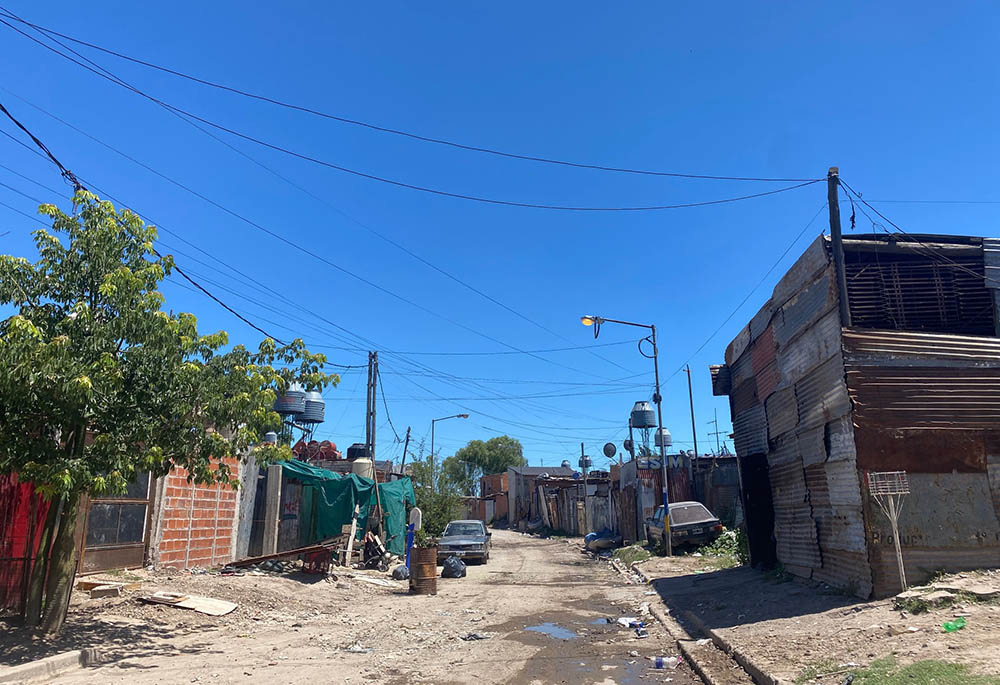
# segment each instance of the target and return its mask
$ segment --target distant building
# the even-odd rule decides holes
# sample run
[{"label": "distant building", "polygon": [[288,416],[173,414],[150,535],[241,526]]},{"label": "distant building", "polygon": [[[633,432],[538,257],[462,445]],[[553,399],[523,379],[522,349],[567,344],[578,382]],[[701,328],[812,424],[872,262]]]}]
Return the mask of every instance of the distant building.
[{"label": "distant building", "polygon": [[[912,492],[900,518],[900,536],[908,582],[920,583],[939,570],[955,571],[1000,565],[1000,317],[1000,240],[973,237],[864,235],[844,239],[846,293],[839,290],[828,237],[817,238],[775,287],[771,298],[727,347],[724,365],[712,367],[713,392],[730,398],[752,561],[782,563],[786,571],[867,596],[885,596],[900,589],[889,523],[867,492],[865,472],[906,470]],[[846,296],[851,325],[841,320],[840,301]]]}]

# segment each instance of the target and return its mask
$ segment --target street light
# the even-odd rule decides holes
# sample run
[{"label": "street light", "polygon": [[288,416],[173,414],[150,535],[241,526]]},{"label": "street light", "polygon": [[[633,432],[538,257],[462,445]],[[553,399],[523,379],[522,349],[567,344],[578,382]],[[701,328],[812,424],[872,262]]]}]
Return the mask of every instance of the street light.
[{"label": "street light", "polygon": [[469,414],[465,413],[458,414],[440,418],[432,419],[431,435],[432,439],[431,452],[431,458],[433,463],[434,454],[435,432],[435,422],[456,418],[467,419],[469,418]]},{"label": "street light", "polygon": [[662,497],[664,513],[665,548],[667,556],[672,555],[672,546],[670,529],[669,510],[668,477],[666,454],[666,440],[660,438],[663,432],[660,386],[658,368],[658,351],[655,325],[638,323],[612,319],[591,315],[581,316],[581,323],[586,326],[594,326],[594,339],[598,337],[601,325],[607,322],[643,328],[650,330],[651,334],[639,342],[639,351],[644,357],[650,358],[642,349],[641,341],[648,341],[652,347],[652,358],[654,362],[654,369],[655,387],[653,400],[657,408],[657,435],[660,449],[662,481]]}]

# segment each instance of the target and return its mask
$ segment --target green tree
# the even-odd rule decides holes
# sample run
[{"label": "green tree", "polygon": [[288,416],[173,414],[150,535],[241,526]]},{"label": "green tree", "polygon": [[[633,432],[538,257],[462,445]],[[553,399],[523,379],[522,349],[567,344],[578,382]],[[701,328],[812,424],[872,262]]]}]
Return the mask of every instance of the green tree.
[{"label": "green tree", "polygon": [[461,516],[461,492],[446,475],[443,463],[429,456],[412,461],[410,473],[416,496],[417,505],[422,511],[422,528],[426,536],[440,536],[448,522]]},{"label": "green tree", "polygon": [[465,494],[476,494],[481,476],[504,472],[511,467],[528,465],[524,457],[521,443],[516,439],[505,435],[492,438],[486,441],[472,440],[464,447],[455,452],[453,464],[449,466],[446,472],[457,486],[463,487],[472,482],[472,486]]},{"label": "green tree", "polygon": [[50,205],[41,205],[40,213],[52,218],[52,229],[34,232],[38,261],[0,254],[0,302],[16,311],[0,324],[0,473],[17,473],[22,481],[32,482],[51,502],[42,548],[34,566],[27,622],[47,632],[58,633],[63,625],[73,580],[77,515],[82,494],[122,493],[139,472],[161,477],[175,467],[184,467],[194,482],[237,484],[222,458],[252,454],[262,463],[291,457],[288,448],[257,445],[262,433],[279,428],[281,418],[271,410],[275,395],[294,380],[314,389],[336,384],[340,378],[323,373],[324,356],[310,353],[299,339],[285,346],[266,338],[255,353],[240,346],[229,347],[226,332],[199,335],[194,315],[165,313],[159,284],[173,269],[172,257],[161,257],[153,248],[157,231],[128,210],[119,211],[86,191],[78,191],[71,216]]},{"label": "green tree", "polygon": [[479,479],[482,474],[482,469],[478,465],[459,459],[456,455],[444,459],[441,463],[442,477],[451,489],[463,496],[474,496],[478,494],[479,486]]}]

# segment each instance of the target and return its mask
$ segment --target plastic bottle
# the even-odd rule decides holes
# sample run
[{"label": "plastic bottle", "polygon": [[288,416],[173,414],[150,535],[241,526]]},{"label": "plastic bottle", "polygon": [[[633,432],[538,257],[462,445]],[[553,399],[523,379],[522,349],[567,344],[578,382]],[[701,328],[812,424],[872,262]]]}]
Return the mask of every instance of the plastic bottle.
[{"label": "plastic bottle", "polygon": [[667,657],[658,656],[654,657],[647,657],[651,662],[651,667],[655,669],[672,669],[676,668],[680,660],[679,657]]}]

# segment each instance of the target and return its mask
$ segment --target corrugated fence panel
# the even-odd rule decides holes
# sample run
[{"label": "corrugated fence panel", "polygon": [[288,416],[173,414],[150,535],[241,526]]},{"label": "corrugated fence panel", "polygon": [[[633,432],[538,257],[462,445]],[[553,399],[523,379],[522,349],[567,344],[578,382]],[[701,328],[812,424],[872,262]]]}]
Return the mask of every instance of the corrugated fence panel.
[{"label": "corrugated fence panel", "polygon": [[751,320],[749,324],[751,339],[753,341],[757,340],[764,332],[770,323],[775,307],[769,299],[754,316]]},{"label": "corrugated fence panel", "polygon": [[756,382],[757,396],[760,402],[764,402],[768,397],[772,395],[777,388],[780,382],[780,375],[776,361],[773,361],[756,374],[755,378]]},{"label": "corrugated fence panel", "polygon": [[738,414],[760,404],[757,392],[757,386],[755,378],[752,376],[734,388],[730,395],[732,403],[732,411]]},{"label": "corrugated fence panel", "polygon": [[804,429],[800,427],[796,432],[798,443],[799,453],[805,466],[821,463],[826,461],[827,457],[825,438],[825,426],[819,426],[809,429]]},{"label": "corrugated fence panel", "polygon": [[775,465],[786,464],[795,460],[800,460],[798,449],[798,440],[794,433],[787,433],[771,443],[770,451],[767,456],[768,465]]},{"label": "corrugated fence panel", "polygon": [[820,234],[811,244],[776,285],[773,291],[772,300],[777,306],[783,305],[786,301],[807,284],[814,279],[817,273],[828,266],[830,262],[826,245],[826,238]]},{"label": "corrugated fence panel", "polygon": [[869,597],[872,591],[872,578],[867,556],[864,552],[855,552],[823,548],[822,568],[813,571],[814,579],[838,588],[847,590],[858,597],[865,598]]},{"label": "corrugated fence panel", "polygon": [[731,370],[732,388],[737,388],[742,384],[753,377],[752,364],[752,354],[748,352],[738,358],[735,362],[729,363]]},{"label": "corrugated fence panel", "polygon": [[779,345],[784,345],[798,334],[810,326],[823,315],[834,309],[837,305],[835,282],[832,275],[832,267],[822,272],[818,279],[796,294],[781,308],[780,324],[776,326],[775,339]]},{"label": "corrugated fence panel", "polygon": [[787,346],[778,350],[777,359],[782,378],[782,384],[790,384],[798,382],[812,369],[835,355],[841,355],[841,331],[838,311],[833,311],[823,317],[812,327]]},{"label": "corrugated fence panel", "polygon": [[810,574],[788,568],[793,565],[799,567],[815,569],[821,567],[821,556],[818,543],[816,523],[811,515],[811,509],[807,504],[791,508],[775,509],[775,533],[778,557],[788,570],[808,578]]},{"label": "corrugated fence panel", "polygon": [[861,506],[861,486],[855,465],[850,461],[829,461],[823,464],[827,482],[828,498],[835,509],[842,506]]},{"label": "corrugated fence panel", "polygon": [[748,456],[752,454],[766,454],[768,442],[767,423],[763,406],[757,405],[736,415],[733,421],[735,448],[738,456]]},{"label": "corrugated fence panel", "polygon": [[992,289],[994,304],[994,320],[1000,323],[1000,239],[994,238],[984,238],[983,245],[986,284],[988,288]]},{"label": "corrugated fence panel", "polygon": [[794,459],[788,462],[769,465],[769,474],[771,481],[773,499],[775,510],[793,508],[807,503],[808,494],[803,466],[800,459]]},{"label": "corrugated fence panel", "polygon": [[825,431],[825,439],[827,450],[827,461],[839,461],[848,460],[853,463],[856,459],[856,450],[854,438],[854,429],[851,414],[838,418],[826,424]]},{"label": "corrugated fence panel", "polygon": [[759,374],[762,369],[775,361],[776,347],[772,327],[766,327],[755,341],[751,349],[751,367],[754,374]]},{"label": "corrugated fence panel", "polygon": [[831,358],[812,370],[801,380],[795,384],[795,392],[798,404],[799,422],[800,429],[821,426],[848,413],[851,408],[847,387],[844,381],[843,360],[838,352]]},{"label": "corrugated fence panel", "polygon": [[845,329],[843,335],[845,359],[849,367],[872,366],[886,367],[899,366],[974,367],[1000,367],[1000,338],[881,330]]},{"label": "corrugated fence panel", "polygon": [[766,401],[766,411],[770,439],[774,439],[791,430],[798,424],[798,413],[797,404],[793,387],[787,387],[773,393]]},{"label": "corrugated fence panel", "polygon": [[725,360],[728,365],[732,367],[737,359],[741,357],[751,342],[751,336],[749,326],[747,324],[727,347],[725,355]]}]

